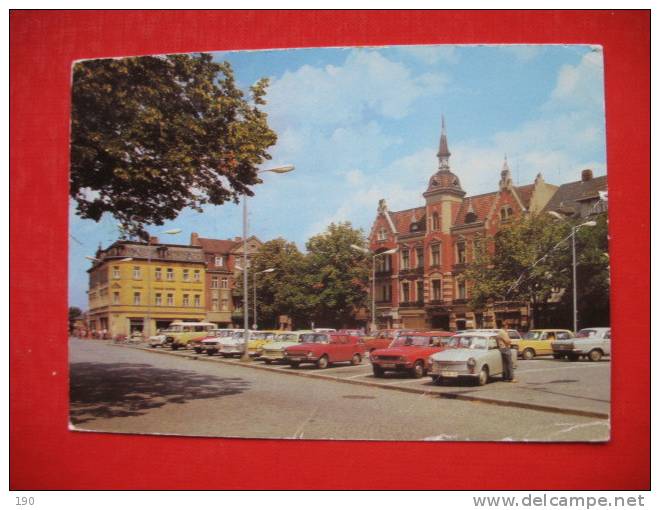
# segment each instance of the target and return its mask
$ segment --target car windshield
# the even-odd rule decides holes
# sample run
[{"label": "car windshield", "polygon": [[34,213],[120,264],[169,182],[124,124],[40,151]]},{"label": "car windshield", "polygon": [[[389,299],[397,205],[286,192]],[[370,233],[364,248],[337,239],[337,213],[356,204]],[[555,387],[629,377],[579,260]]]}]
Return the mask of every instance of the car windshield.
[{"label": "car windshield", "polygon": [[487,349],[488,342],[486,337],[478,336],[453,336],[449,342],[449,346],[457,348],[470,349]]},{"label": "car windshield", "polygon": [[390,346],[392,347],[415,346],[428,346],[430,343],[430,337],[420,336],[404,335],[406,336],[400,336],[393,341]]},{"label": "car windshield", "polygon": [[291,333],[282,333],[284,334],[280,334],[276,335],[274,339],[277,341],[287,341],[294,342],[298,340],[298,335]]},{"label": "car windshield", "polygon": [[263,340],[270,339],[274,338],[274,334],[269,332],[257,332],[252,334],[251,339],[256,340]]},{"label": "car windshield", "polygon": [[301,343],[328,343],[329,341],[328,336],[324,334],[318,334],[312,333],[314,334],[307,334],[301,335]]},{"label": "car windshield", "polygon": [[519,339],[521,338],[519,333],[515,330],[507,330],[507,334],[508,333],[510,338],[513,339]]},{"label": "car windshield", "polygon": [[232,339],[241,339],[241,341],[244,337],[244,332],[242,331],[235,331],[231,336]]},{"label": "car windshield", "polygon": [[593,329],[583,329],[578,332],[577,337],[580,338],[593,338],[598,336],[598,331]]},{"label": "car windshield", "polygon": [[525,333],[524,338],[527,339],[532,340],[536,340],[540,339],[542,335],[542,331],[534,330]]}]

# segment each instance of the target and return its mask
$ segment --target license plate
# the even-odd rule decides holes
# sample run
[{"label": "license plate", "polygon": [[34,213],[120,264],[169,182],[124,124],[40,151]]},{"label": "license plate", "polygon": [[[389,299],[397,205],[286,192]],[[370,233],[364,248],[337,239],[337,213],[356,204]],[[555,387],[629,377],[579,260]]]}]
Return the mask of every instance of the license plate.
[{"label": "license plate", "polygon": [[294,361],[301,361],[301,358],[299,357],[292,357],[290,358],[289,359],[289,360]]},{"label": "license plate", "polygon": [[440,375],[444,377],[458,377],[458,373],[454,371],[441,371]]},{"label": "license plate", "polygon": [[381,367],[382,366],[384,368],[395,368],[396,365],[393,363],[382,363]]}]

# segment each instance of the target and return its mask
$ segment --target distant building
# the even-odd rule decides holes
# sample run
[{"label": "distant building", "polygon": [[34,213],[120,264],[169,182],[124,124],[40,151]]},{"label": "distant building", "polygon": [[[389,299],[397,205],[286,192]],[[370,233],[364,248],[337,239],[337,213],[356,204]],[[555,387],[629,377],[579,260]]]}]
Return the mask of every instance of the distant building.
[{"label": "distant building", "polygon": [[544,212],[554,211],[566,216],[584,218],[596,214],[607,212],[607,176],[594,177],[591,169],[584,169],[581,174],[581,180],[567,183],[561,185],[544,208]]},{"label": "distant building", "polygon": [[89,270],[88,310],[88,324],[91,331],[107,331],[112,335],[127,335],[137,332],[152,335],[158,329],[165,328],[174,320],[195,321],[204,321],[206,316],[206,292],[205,288],[206,268],[203,251],[200,247],[159,243],[157,238],[152,237],[149,243],[121,240],[114,243],[104,250],[99,249],[95,256],[96,260]]},{"label": "distant building", "polygon": [[470,284],[462,275],[468,263],[473,260],[475,251],[485,239],[496,234],[502,226],[521,215],[538,213],[559,208],[565,215],[569,210],[581,214],[596,206],[599,191],[606,188],[606,178],[591,179],[591,170],[583,174],[583,181],[564,185],[559,187],[545,182],[540,173],[531,184],[515,186],[505,156],[497,191],[467,197],[458,176],[452,173],[444,118],[438,152],[438,170],[430,177],[427,189],[423,194],[425,202],[421,207],[400,211],[390,211],[384,199],[380,200],[369,238],[370,247],[374,254],[397,248],[396,254],[376,257],[376,304],[377,326],[383,328],[433,328],[457,330],[468,328],[490,328],[506,326],[525,330],[529,327],[529,309],[526,302],[495,302],[485,310],[473,310],[468,304]]}]

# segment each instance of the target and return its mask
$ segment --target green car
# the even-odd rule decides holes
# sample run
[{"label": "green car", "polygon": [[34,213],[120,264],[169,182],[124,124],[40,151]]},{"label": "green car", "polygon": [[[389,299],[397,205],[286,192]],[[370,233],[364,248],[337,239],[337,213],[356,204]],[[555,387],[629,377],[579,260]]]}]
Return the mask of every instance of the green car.
[{"label": "green car", "polygon": [[310,330],[300,330],[302,331],[281,332],[275,335],[274,339],[267,342],[262,347],[261,355],[259,359],[263,360],[266,364],[270,364],[275,361],[281,362],[285,360],[284,352],[286,348],[300,343],[302,335],[306,334],[315,333]]}]

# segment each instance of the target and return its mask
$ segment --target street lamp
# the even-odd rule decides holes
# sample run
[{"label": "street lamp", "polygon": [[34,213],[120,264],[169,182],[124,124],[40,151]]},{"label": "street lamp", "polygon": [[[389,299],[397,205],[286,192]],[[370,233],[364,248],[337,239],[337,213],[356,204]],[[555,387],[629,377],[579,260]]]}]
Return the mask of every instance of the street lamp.
[{"label": "street lamp", "polygon": [[[247,254],[248,221],[247,200],[247,195],[245,192],[243,195],[243,266],[245,270],[243,272],[243,290],[244,348],[243,353],[241,357],[241,361],[250,361],[248,350],[249,327],[248,314],[248,291]],[[287,173],[294,170],[294,165],[284,165],[275,168],[258,170],[257,174],[268,172],[279,174]]]},{"label": "street lamp", "polygon": [[368,249],[354,244],[350,244],[351,248],[355,250],[359,251],[372,256],[372,271],[371,300],[371,330],[369,331],[376,329],[376,319],[375,314],[376,310],[375,305],[375,265],[376,257],[383,255],[388,255],[396,253],[398,250],[398,248],[394,248],[380,253],[375,253]]},{"label": "street lamp", "polygon": [[[572,238],[572,257],[573,299],[573,330],[576,334],[578,330],[578,325],[577,286],[577,267],[576,252],[575,233],[582,227],[592,227],[597,225],[596,221],[591,220],[578,225],[572,225],[570,237]],[[560,220],[566,221],[565,218],[555,211],[549,211],[548,214]]]},{"label": "street lamp", "polygon": [[[147,283],[148,287],[147,304],[145,323],[143,326],[144,336],[147,340],[150,336],[151,316],[151,311],[152,301],[151,296],[152,292],[151,283],[151,248],[150,250],[151,242],[151,236],[148,237],[147,244]],[[173,235],[181,233],[183,229],[177,228],[162,231],[157,234],[164,234]]]},{"label": "street lamp", "polygon": [[257,297],[256,278],[257,274],[267,273],[271,273],[275,271],[274,267],[261,271],[253,273],[253,322],[252,329],[255,330],[257,329]]}]

